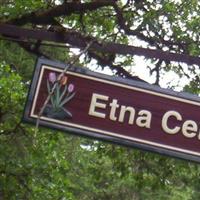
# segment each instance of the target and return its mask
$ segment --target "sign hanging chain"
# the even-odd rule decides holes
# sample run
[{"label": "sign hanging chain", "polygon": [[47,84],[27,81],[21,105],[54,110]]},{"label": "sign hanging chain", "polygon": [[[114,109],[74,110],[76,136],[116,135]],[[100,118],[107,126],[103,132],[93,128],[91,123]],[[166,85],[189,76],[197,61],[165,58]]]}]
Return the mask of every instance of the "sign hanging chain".
[{"label": "sign hanging chain", "polygon": [[62,72],[58,77],[53,86],[51,91],[50,92],[41,108],[37,118],[35,130],[35,134],[37,133],[39,126],[40,120],[45,108],[49,101],[55,91],[55,90],[61,79],[66,73],[70,67],[74,65],[79,59],[82,54],[86,53],[93,43],[95,41],[90,41],[92,42],[89,42],[87,46],[77,55],[71,58],[70,62],[69,60]]}]

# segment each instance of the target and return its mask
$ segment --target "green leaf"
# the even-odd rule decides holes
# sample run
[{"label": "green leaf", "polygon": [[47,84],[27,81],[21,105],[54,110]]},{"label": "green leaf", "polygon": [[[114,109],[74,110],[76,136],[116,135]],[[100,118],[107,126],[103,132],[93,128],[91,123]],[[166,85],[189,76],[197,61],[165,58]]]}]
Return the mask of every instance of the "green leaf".
[{"label": "green leaf", "polygon": [[59,102],[61,102],[63,98],[67,91],[67,85],[65,85],[64,90],[63,89],[61,96],[60,94]]},{"label": "green leaf", "polygon": [[67,97],[60,103],[60,107],[64,106],[64,104],[65,104],[71,100],[75,95],[75,92],[73,93],[68,97]]}]

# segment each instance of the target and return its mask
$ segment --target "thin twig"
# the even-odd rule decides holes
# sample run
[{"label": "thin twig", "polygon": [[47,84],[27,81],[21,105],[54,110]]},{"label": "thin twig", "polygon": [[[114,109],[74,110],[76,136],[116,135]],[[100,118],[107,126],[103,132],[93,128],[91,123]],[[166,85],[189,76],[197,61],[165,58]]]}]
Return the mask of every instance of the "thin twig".
[{"label": "thin twig", "polygon": [[41,109],[40,110],[40,111],[37,118],[35,130],[35,134],[37,133],[39,125],[40,120],[45,108],[53,94],[56,88],[59,83],[59,82],[63,76],[71,66],[73,66],[79,59],[82,54],[86,53],[93,43],[94,41],[92,40],[85,48],[84,50],[83,50],[77,55],[73,57],[72,58],[69,62],[68,60],[68,64],[66,64],[66,66],[62,72],[58,77],[54,84],[52,89],[46,99]]}]

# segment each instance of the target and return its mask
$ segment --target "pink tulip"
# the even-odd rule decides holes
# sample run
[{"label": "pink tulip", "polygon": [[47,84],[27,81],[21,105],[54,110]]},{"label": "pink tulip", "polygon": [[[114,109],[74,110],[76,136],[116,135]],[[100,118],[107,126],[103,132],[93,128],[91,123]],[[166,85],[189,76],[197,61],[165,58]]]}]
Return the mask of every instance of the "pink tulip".
[{"label": "pink tulip", "polygon": [[54,72],[50,72],[49,74],[49,78],[48,76],[50,82],[52,83],[56,83],[55,82],[57,78],[56,79],[56,74]]},{"label": "pink tulip", "polygon": [[70,93],[73,92],[74,88],[74,85],[73,84],[69,84],[68,90]]}]

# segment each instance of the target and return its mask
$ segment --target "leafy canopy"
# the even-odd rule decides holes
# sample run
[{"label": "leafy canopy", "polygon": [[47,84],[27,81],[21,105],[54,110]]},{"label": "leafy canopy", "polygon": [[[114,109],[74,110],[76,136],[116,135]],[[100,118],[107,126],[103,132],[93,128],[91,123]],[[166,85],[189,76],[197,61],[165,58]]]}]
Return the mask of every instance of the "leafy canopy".
[{"label": "leafy canopy", "polygon": [[[136,199],[170,199],[179,200],[200,199],[198,178],[200,173],[199,165],[188,162],[114,145],[82,138],[43,128],[36,134],[32,125],[22,124],[21,118],[33,70],[34,62],[39,55],[65,62],[91,39],[95,40],[97,46],[82,56],[77,65],[91,67],[94,71],[98,65],[100,69],[109,69],[113,75],[139,80],[136,76],[136,55],[143,56],[147,64],[146,73],[152,76],[155,84],[160,84],[168,73],[174,72],[177,76],[183,89],[195,94],[199,94],[199,64],[190,64],[191,56],[199,56],[200,52],[199,45],[200,4],[198,0],[178,0],[174,1],[168,0],[145,0],[139,1],[135,0],[109,0],[94,1],[86,0],[78,1],[30,0],[26,1],[18,0],[2,1],[0,3],[0,24],[10,24],[31,29],[52,31],[62,35],[67,35],[67,44],[59,44],[54,42],[40,41],[28,38],[14,38],[8,35],[1,35],[0,46],[0,199],[34,199],[60,199],[65,200],[86,199],[121,199],[125,200]],[[118,44],[148,48],[142,51],[142,49],[130,51],[128,55],[117,48],[112,51],[100,50],[100,46],[109,48]],[[167,57],[167,53],[159,57],[161,51],[175,53],[171,58],[178,62],[171,62]],[[157,54],[153,59],[150,55],[150,49],[154,49]],[[172,81],[167,87],[174,87],[177,83]],[[180,81],[188,80],[186,85]],[[177,54],[184,54],[178,58]]]}]

